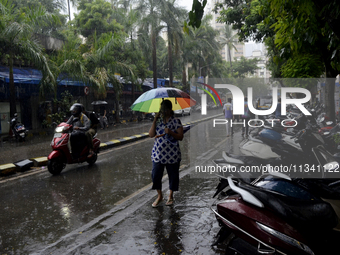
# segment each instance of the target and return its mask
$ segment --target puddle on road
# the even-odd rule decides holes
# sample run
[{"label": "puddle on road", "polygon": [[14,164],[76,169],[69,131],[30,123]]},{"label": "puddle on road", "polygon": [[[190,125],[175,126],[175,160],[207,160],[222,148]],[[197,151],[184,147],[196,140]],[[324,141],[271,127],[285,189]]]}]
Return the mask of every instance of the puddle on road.
[{"label": "puddle on road", "polygon": [[219,230],[219,227],[210,207],[213,201],[212,196],[215,190],[216,179],[212,179],[204,180],[195,178],[190,180],[190,175],[186,175],[180,183],[180,192],[175,193],[175,205],[170,207],[163,205],[157,208],[149,208],[152,206],[147,204],[140,209],[130,215],[122,222],[111,228],[90,241],[83,247],[77,249],[77,253],[104,254],[169,254],[173,255],[180,254],[225,254],[225,246],[217,247],[211,247]]}]

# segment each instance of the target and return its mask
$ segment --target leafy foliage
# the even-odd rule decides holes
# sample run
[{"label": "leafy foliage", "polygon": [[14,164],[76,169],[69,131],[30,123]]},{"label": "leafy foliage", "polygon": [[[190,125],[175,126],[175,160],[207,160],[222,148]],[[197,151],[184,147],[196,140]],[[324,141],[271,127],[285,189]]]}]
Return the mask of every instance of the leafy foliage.
[{"label": "leafy foliage", "polygon": [[[189,25],[192,26],[194,28],[199,28],[201,24],[201,21],[203,17],[204,11],[204,9],[207,3],[207,0],[203,0],[201,3],[199,0],[193,0],[192,10],[189,13],[189,20],[190,18]],[[186,26],[186,31],[188,32],[187,28]]]},{"label": "leafy foliage", "polygon": [[238,78],[244,78],[250,74],[250,75],[255,73],[255,69],[256,71],[258,69],[257,64],[259,60],[257,58],[251,59],[246,59],[245,57],[241,57],[240,60],[236,60],[233,67],[229,67],[232,68],[233,77]]},{"label": "leafy foliage", "polygon": [[53,102],[54,107],[56,108],[56,112],[47,116],[53,121],[50,121],[44,120],[42,124],[47,127],[52,127],[66,120],[64,119],[70,116],[70,108],[75,101],[74,100],[72,94],[68,91],[64,91],[66,92],[61,93],[61,98],[60,100],[54,99]]},{"label": "leafy foliage", "polygon": [[102,33],[106,33],[110,32],[114,33],[119,31],[123,29],[123,26],[118,23],[113,17],[113,10],[111,7],[110,3],[104,0],[96,0],[88,4],[84,1],[82,1],[78,8],[79,8],[80,12],[78,15],[75,15],[75,21],[76,25],[80,28],[80,33],[85,37],[92,37],[96,33],[99,37]]}]

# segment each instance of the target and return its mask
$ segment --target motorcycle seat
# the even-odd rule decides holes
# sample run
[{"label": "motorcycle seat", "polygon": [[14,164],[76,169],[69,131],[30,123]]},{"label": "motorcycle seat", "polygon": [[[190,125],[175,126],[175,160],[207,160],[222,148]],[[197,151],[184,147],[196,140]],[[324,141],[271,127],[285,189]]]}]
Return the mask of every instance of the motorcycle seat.
[{"label": "motorcycle seat", "polygon": [[234,158],[230,157],[229,154],[224,151],[223,150],[222,155],[223,159],[227,162],[231,164],[240,164],[244,165],[245,163],[241,160]]},{"label": "motorcycle seat", "polygon": [[244,183],[243,181],[239,182],[239,187],[250,192],[263,203],[264,207],[270,209],[281,217],[290,224],[304,232],[309,233],[315,233],[315,231],[330,230],[336,226],[338,222],[338,217],[330,204],[316,197],[309,199],[301,199],[284,195],[282,194]]}]

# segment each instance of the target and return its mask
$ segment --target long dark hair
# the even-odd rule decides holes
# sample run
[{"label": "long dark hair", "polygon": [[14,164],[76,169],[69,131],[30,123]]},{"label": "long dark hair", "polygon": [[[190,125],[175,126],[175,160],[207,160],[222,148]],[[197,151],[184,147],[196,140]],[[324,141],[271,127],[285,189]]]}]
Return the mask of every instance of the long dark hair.
[{"label": "long dark hair", "polygon": [[173,116],[174,115],[174,111],[172,109],[172,102],[170,100],[166,99],[165,101],[164,99],[161,103],[161,109],[163,105],[166,109],[171,111],[171,115]]}]

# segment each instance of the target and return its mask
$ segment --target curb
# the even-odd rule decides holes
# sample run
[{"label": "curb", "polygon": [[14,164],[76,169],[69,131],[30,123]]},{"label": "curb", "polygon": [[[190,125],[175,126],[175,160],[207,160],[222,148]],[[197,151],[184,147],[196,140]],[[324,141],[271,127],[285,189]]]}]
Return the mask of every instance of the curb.
[{"label": "curb", "polygon": [[[107,142],[104,142],[100,144],[100,150],[104,150],[119,146],[125,144],[137,141],[149,137],[149,135],[146,131],[145,133],[135,135],[111,140]],[[0,165],[0,176],[5,176],[9,175],[14,174],[20,171],[21,170],[17,170],[17,166],[12,163],[10,163],[6,164]],[[36,157],[38,158],[25,159],[20,161],[22,161],[29,160],[34,162],[34,167],[38,167],[45,166],[47,165],[48,161],[47,157]],[[201,119],[194,121],[188,122],[183,124],[183,127],[190,125],[195,124],[209,120],[218,116],[222,115],[222,113],[220,114]],[[25,171],[28,171],[33,168],[29,168],[29,169]]]}]

